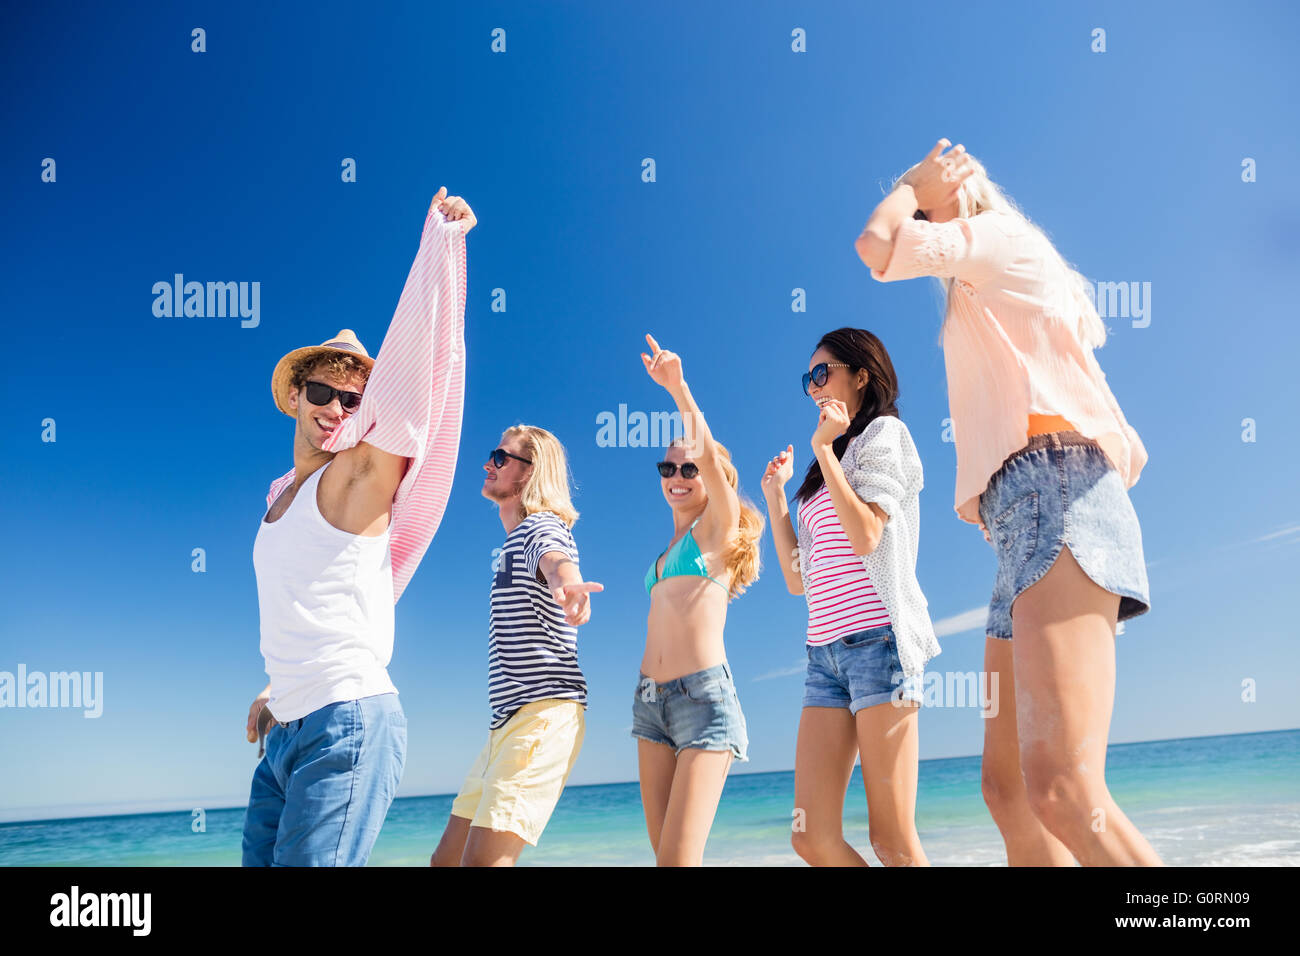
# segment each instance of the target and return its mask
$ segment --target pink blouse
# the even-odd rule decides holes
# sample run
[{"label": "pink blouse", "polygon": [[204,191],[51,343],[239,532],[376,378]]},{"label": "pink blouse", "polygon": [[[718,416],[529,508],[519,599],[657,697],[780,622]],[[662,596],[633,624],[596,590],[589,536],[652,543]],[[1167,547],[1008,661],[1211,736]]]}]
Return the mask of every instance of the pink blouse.
[{"label": "pink blouse", "polygon": [[1080,319],[1093,305],[1072,289],[1066,268],[1041,234],[1012,213],[988,212],[939,224],[909,218],[898,229],[887,268],[871,272],[879,282],[927,276],[953,279],[942,335],[950,408],[957,458],[955,509],[962,520],[983,526],[978,514],[979,496],[1007,457],[1027,445],[1029,415],[1063,416],[1083,435],[1097,440],[1128,487],[1135,484],[1148,456],[1138,435],[1125,419],[1090,348],[1080,342]]},{"label": "pink blouse", "polygon": [[[451,489],[459,445],[465,384],[466,220],[448,221],[440,210],[431,208],[427,213],[418,250],[357,410],[322,443],[324,451],[338,453],[364,441],[382,450],[411,460],[395,494],[390,517],[390,541],[394,602],[399,600],[440,524]],[[270,484],[267,508],[295,476],[294,468]]]}]

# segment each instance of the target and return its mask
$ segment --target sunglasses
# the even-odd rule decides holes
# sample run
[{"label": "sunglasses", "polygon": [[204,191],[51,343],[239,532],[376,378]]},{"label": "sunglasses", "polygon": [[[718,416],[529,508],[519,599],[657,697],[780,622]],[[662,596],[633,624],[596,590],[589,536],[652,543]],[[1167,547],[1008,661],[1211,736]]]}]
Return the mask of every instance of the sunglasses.
[{"label": "sunglasses", "polygon": [[496,448],[490,452],[489,457],[496,468],[502,468],[506,463],[507,459],[514,459],[530,465],[534,462],[527,459],[511,454],[500,448]]},{"label": "sunglasses", "polygon": [[[657,462],[657,468],[661,476],[666,479],[671,478],[677,473],[679,467],[676,463],[665,461]],[[681,474],[684,479],[693,479],[698,475],[699,471],[698,466],[692,462],[687,462],[680,465]]]},{"label": "sunglasses", "polygon": [[309,381],[304,383],[308,401],[317,406],[324,406],[330,404],[337,395],[343,410],[354,411],[359,405],[362,399],[362,393],[340,390],[321,382]]},{"label": "sunglasses", "polygon": [[810,384],[816,384],[819,388],[824,387],[829,377],[829,369],[837,367],[849,368],[853,367],[844,363],[819,363],[809,372],[802,374],[802,387],[805,395],[809,395]]}]

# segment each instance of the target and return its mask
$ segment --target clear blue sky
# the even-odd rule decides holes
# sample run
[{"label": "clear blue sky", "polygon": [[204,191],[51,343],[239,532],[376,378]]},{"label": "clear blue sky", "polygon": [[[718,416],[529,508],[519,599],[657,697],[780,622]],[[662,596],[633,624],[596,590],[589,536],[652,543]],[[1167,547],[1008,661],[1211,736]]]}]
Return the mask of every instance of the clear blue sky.
[{"label": "clear blue sky", "polygon": [[[1295,588],[1300,547],[1295,288],[1300,209],[1294,175],[1297,12],[1288,4],[1010,4],[994,16],[969,3],[860,5],[565,4],[321,5],[291,13],[249,3],[114,9],[35,3],[9,12],[0,71],[5,120],[2,303],[9,358],[0,467],[8,545],[1,552],[0,670],[104,672],[104,716],[90,721],[74,710],[0,710],[0,816],[244,802],[255,759],[242,734],[248,703],[264,684],[251,549],[268,482],[291,466],[292,423],[272,407],[268,378],[279,355],[348,327],[377,350],[413,256],[428,199],[442,184],[471,202],[481,222],[469,238],[468,379],[461,457],[446,519],[398,609],[393,673],[412,727],[403,795],[455,791],[487,734],[486,630],[492,551],[504,537],[495,512],[479,495],[481,462],[505,426],[522,421],[551,428],[567,445],[576,482],[583,572],[606,586],[578,643],[591,690],[587,738],[573,784],[635,779],[629,711],[645,634],[644,568],[673,532],[649,449],[597,446],[599,412],[670,408],[638,360],[646,330],[683,356],[687,380],[755,498],[764,460],[791,442],[802,470],[816,413],[797,385],[818,336],[844,324],[872,328],[889,347],[902,383],[901,409],[926,466],[919,576],[936,622],[985,606],[995,566],[990,546],[952,513],[955,454],[941,438],[947,403],[932,283],[875,284],[851,246],[882,188],[942,135],[964,143],[1091,279],[1152,283],[1150,326],[1115,317],[1099,360],[1151,460],[1131,494],[1142,522],[1154,609],[1120,636],[1113,742],[1298,726]],[[800,701],[805,602],[786,593],[767,537],[765,577],[731,608],[726,641],[750,729],[752,771],[791,768]],[[151,287],[179,272],[191,280],[261,282],[261,324],[245,329],[236,318],[155,318]],[[948,707],[922,715],[922,757],[977,753],[983,732],[977,710]],[[944,636],[937,671],[979,670],[984,639],[979,626]],[[191,28],[206,29],[207,53],[191,53]],[[340,182],[343,158],[356,158],[358,182]],[[807,30],[807,53],[790,51],[793,28]],[[793,288],[806,289],[807,313],[790,311]],[[57,182],[40,182],[43,158],[56,159]],[[1241,182],[1243,158],[1257,161],[1258,182]],[[507,312],[490,311],[492,289],[506,289]],[[506,29],[506,53],[489,50],[494,27]],[[1091,52],[1093,28],[1106,29],[1106,53]],[[191,572],[193,548],[206,549],[206,573]],[[656,160],[657,182],[641,182],[643,158]],[[41,442],[43,419],[55,418],[57,442]],[[1256,421],[1257,441],[1242,442],[1242,419]]]}]

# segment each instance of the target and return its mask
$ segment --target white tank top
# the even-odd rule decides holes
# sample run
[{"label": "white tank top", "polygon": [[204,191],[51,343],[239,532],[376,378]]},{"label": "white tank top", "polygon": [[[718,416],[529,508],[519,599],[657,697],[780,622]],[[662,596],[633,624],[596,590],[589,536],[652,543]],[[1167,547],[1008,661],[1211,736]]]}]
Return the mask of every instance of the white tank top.
[{"label": "white tank top", "polygon": [[343,531],[326,522],[317,505],[317,486],[329,462],[306,479],[283,515],[273,523],[260,522],[253,553],[259,600],[261,645],[271,689],[268,705],[275,718],[284,721],[299,719],[329,704],[397,691],[386,672],[394,642],[394,595],[388,529],[379,536],[363,536]]}]

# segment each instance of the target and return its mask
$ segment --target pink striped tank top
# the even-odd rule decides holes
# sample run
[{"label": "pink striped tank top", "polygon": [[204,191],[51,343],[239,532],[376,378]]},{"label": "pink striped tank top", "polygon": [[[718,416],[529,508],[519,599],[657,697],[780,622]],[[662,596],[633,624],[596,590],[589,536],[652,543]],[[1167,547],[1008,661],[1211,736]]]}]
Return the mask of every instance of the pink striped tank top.
[{"label": "pink striped tank top", "polygon": [[797,515],[811,533],[813,538],[812,553],[805,568],[808,578],[805,594],[809,612],[807,643],[815,645],[826,644],[850,634],[891,623],[888,612],[864,568],[862,558],[854,553],[834,508],[828,489],[823,485],[815,495],[800,504]]}]

